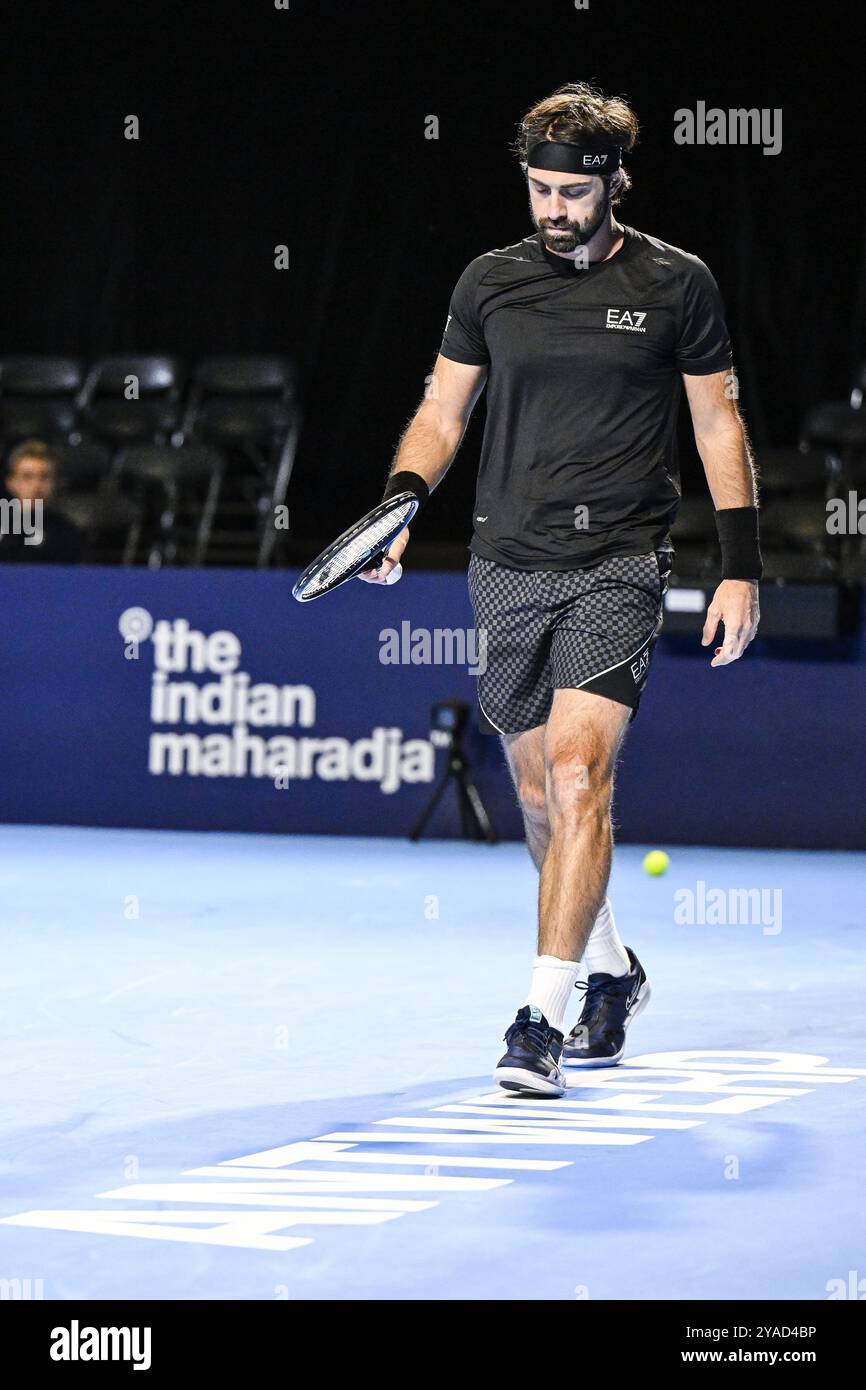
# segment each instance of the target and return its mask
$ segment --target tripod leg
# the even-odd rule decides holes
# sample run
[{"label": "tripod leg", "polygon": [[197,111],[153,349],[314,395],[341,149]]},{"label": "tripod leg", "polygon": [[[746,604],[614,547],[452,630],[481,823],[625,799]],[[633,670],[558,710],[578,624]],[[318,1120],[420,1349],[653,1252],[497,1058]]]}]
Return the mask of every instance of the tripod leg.
[{"label": "tripod leg", "polygon": [[490,844],[497,843],[497,836],[491,820],[484,805],[477,787],[465,767],[461,767],[457,772],[458,782],[462,799],[464,799],[475,825],[480,833],[479,838],[483,838]]},{"label": "tripod leg", "polygon": [[477,817],[459,772],[456,777],[461,830],[462,837],[477,841],[482,838],[479,832]]},{"label": "tripod leg", "polygon": [[417,841],[421,836],[427,823],[432,815],[443,795],[452,775],[452,766],[450,760],[439,783],[421,816],[411,831],[409,837],[410,841]]}]

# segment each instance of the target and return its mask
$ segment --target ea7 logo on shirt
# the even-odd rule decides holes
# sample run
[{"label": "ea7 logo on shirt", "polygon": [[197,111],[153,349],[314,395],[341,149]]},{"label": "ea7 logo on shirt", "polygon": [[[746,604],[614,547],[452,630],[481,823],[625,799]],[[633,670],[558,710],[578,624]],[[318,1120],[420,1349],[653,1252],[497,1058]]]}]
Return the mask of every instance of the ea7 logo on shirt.
[{"label": "ea7 logo on shirt", "polygon": [[606,328],[620,329],[628,331],[645,333],[646,329],[642,326],[647,316],[646,312],[640,311],[633,311],[611,308],[607,309]]}]

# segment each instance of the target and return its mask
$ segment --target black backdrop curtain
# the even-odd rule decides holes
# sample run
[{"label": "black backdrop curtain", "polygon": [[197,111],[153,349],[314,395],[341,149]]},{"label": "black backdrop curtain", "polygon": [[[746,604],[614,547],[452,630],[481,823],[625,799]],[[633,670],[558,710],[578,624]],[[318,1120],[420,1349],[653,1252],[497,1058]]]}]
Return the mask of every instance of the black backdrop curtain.
[{"label": "black backdrop curtain", "polygon": [[[643,124],[640,144],[628,163],[635,185],[619,212],[624,221],[702,256],[716,275],[727,303],[745,414],[758,447],[794,443],[805,409],[824,398],[843,398],[866,351],[866,261],[862,67],[853,6],[594,0],[582,11],[570,0],[438,0],[434,2],[294,0],[280,10],[271,1],[57,5],[31,0],[6,19],[2,61],[3,194],[0,227],[4,300],[0,352],[172,351],[190,359],[212,352],[286,351],[299,357],[306,421],[290,496],[294,535],[325,536],[376,500],[400,431],[420,398],[443,330],[451,286],[469,259],[530,232],[523,182],[507,147],[522,111],[563,82],[584,78],[631,99]],[[783,149],[774,157],[754,147],[677,146],[673,141],[674,111],[706,106],[782,108]],[[426,536],[463,541],[468,535],[480,417],[424,524]],[[127,115],[140,118],[139,141],[122,138]],[[290,269],[273,268],[277,244],[289,246]],[[428,116],[439,118],[439,139],[424,139]]]}]

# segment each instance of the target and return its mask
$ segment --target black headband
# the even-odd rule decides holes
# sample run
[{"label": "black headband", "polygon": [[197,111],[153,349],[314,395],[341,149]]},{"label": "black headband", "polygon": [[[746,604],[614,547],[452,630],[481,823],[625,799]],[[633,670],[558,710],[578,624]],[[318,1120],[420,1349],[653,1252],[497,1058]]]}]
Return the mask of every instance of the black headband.
[{"label": "black headband", "polygon": [[622,146],[580,145],[563,142],[542,140],[531,146],[527,154],[527,166],[558,172],[603,175],[612,173],[621,166]]}]

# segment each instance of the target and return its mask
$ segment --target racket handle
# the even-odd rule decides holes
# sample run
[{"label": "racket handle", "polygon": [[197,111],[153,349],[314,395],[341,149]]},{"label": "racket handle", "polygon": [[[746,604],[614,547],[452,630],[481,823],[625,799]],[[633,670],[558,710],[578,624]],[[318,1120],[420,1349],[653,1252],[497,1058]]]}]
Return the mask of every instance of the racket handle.
[{"label": "racket handle", "polygon": [[387,585],[391,585],[399,581],[402,575],[402,565],[398,562],[386,578],[385,582]]}]

